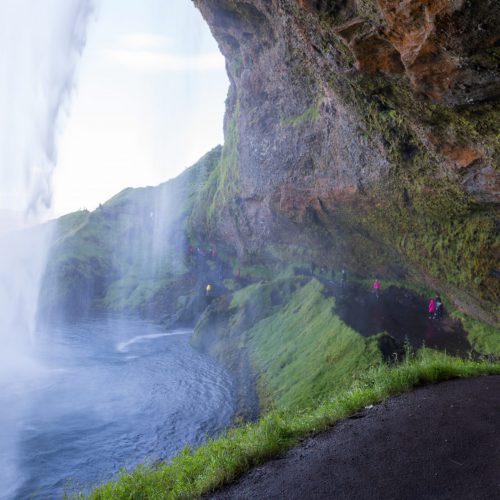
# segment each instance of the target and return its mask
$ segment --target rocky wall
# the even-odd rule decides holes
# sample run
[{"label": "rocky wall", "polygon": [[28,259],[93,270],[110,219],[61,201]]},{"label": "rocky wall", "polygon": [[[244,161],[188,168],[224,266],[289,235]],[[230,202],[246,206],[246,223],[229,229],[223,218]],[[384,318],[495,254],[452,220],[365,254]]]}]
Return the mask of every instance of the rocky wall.
[{"label": "rocky wall", "polygon": [[210,204],[219,210],[200,210],[213,216],[205,220],[207,229],[235,247],[241,259],[287,258],[291,247],[303,259],[331,267],[345,266],[353,272],[402,277],[413,275],[450,295],[467,312],[496,323],[500,299],[498,218],[500,193],[498,122],[499,3],[493,1],[429,0],[335,0],[194,0],[213,32],[226,59],[231,85],[227,102],[226,131],[232,135],[225,147],[227,161],[216,180]]}]

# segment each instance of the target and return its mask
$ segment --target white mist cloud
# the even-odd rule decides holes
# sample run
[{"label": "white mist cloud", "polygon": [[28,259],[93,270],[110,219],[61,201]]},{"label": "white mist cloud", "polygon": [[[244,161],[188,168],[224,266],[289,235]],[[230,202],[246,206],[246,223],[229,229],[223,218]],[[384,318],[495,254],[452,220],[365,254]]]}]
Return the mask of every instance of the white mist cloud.
[{"label": "white mist cloud", "polygon": [[111,62],[117,63],[135,71],[141,71],[161,73],[176,72],[199,72],[224,69],[225,65],[224,59],[220,52],[202,53],[191,55],[180,54],[174,50],[172,40],[164,36],[146,33],[132,33],[120,37],[116,42],[114,47],[103,51],[106,58]]},{"label": "white mist cloud", "polygon": [[173,47],[174,43],[173,39],[167,36],[151,33],[138,32],[134,33],[129,33],[119,36],[116,42],[117,47],[126,50],[142,50],[161,51],[169,49]]}]

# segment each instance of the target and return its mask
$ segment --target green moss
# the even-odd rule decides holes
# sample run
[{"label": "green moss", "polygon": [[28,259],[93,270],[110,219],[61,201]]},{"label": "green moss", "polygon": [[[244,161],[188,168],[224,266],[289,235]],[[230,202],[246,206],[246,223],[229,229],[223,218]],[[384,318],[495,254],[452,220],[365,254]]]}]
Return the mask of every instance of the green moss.
[{"label": "green moss", "polygon": [[339,389],[350,385],[357,374],[381,362],[382,358],[376,340],[366,339],[343,323],[335,313],[335,299],[326,296],[323,285],[314,278],[289,276],[285,273],[270,281],[254,283],[234,293],[230,302],[225,305],[218,303],[197,325],[192,342],[198,346],[204,345],[225,364],[237,368],[241,365],[238,356],[248,356],[255,374],[259,375],[258,387],[262,404],[284,408],[311,406],[334,387]]},{"label": "green moss", "polygon": [[223,209],[232,201],[239,191],[239,168],[238,147],[239,135],[238,131],[239,105],[238,103],[229,121],[225,130],[225,143],[223,147],[220,159],[217,165],[210,174],[205,184],[201,189],[195,202],[191,219],[191,225],[201,229],[205,234],[209,234],[211,228],[215,226]]},{"label": "green moss", "polygon": [[[401,80],[358,75],[347,81],[336,74],[330,83],[353,107],[363,120],[366,138],[377,148],[383,143],[390,163],[390,172],[384,180],[365,189],[365,196],[356,205],[343,207],[338,211],[336,223],[351,230],[351,240],[355,238],[356,228],[360,227],[372,243],[363,246],[368,249],[375,241],[379,243],[376,258],[382,267],[388,267],[396,254],[391,249],[396,249],[403,257],[402,261],[416,268],[423,269],[443,283],[447,282],[490,303],[492,310],[500,300],[499,282],[491,277],[491,269],[500,245],[495,221],[498,217],[498,209],[492,206],[479,207],[473,198],[464,189],[459,175],[445,169],[437,152],[428,149],[425,139],[430,131],[443,141],[477,148],[478,144],[494,158],[498,149],[498,139],[494,125],[500,118],[498,106],[480,105],[457,109],[416,100],[407,83]],[[373,258],[360,256],[360,260]]]},{"label": "green moss", "polygon": [[319,108],[318,104],[313,104],[301,114],[293,117],[285,118],[281,118],[280,123],[280,127],[286,127],[290,126],[293,127],[297,127],[302,125],[308,122],[314,122],[320,117]]}]

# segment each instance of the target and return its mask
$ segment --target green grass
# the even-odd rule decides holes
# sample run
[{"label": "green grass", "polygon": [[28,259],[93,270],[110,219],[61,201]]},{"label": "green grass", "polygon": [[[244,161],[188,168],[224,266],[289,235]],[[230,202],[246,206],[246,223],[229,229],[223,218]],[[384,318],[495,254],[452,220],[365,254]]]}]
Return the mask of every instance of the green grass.
[{"label": "green grass", "polygon": [[455,318],[460,320],[468,334],[469,341],[476,351],[486,355],[492,355],[500,358],[500,331],[499,329],[466,315],[460,311],[454,310],[451,314]]},{"label": "green grass", "polygon": [[[159,499],[196,498],[236,479],[240,474],[297,444],[300,439],[312,433],[324,430],[336,422],[347,417],[367,405],[374,404],[423,384],[434,383],[452,378],[477,376],[491,374],[500,374],[500,364],[457,359],[428,350],[422,350],[415,356],[409,356],[404,363],[393,368],[382,365],[369,371],[348,390],[333,394],[314,409],[298,411],[274,411],[263,417],[256,423],[229,430],[217,439],[211,439],[195,451],[187,448],[169,462],[150,467],[142,466],[131,472],[122,471],[118,479],[96,488],[89,496],[93,500],[116,499]],[[82,494],[76,498],[85,498]]]},{"label": "green grass", "polygon": [[212,309],[196,327],[191,341],[196,347],[209,346],[210,353],[237,371],[242,356],[249,359],[253,373],[259,374],[257,387],[262,408],[294,408],[314,405],[331,390],[349,387],[357,374],[381,363],[382,355],[378,347],[378,338],[365,338],[345,324],[336,314],[334,298],[326,295],[325,287],[317,280],[306,277],[290,276],[283,274],[271,281],[254,283],[235,292],[230,302],[220,303],[218,307]]},{"label": "green grass", "polygon": [[238,123],[239,117],[239,105],[238,103],[225,129],[225,142],[221,152],[219,160],[208,176],[206,181],[195,197],[190,222],[192,229],[206,233],[210,233],[210,229],[217,221],[224,208],[232,201],[239,191],[239,182],[240,178],[238,149],[239,135]]},{"label": "green grass", "polygon": [[[184,264],[185,250],[188,244],[188,220],[199,192],[220,160],[222,148],[216,147],[179,176],[158,186],[123,190],[93,212],[81,211],[62,217],[55,222],[55,237],[50,251],[39,309],[47,311],[66,311],[68,307],[76,313],[86,313],[88,309],[105,309],[135,313],[147,310],[152,299],[167,288],[175,278],[187,272]],[[115,242],[127,242],[118,246]]]},{"label": "green grass", "polygon": [[334,313],[335,301],[333,297],[325,297],[323,284],[314,279],[293,292],[288,301],[273,314],[259,321],[248,331],[250,354],[255,366],[255,372],[260,374],[259,385],[265,400],[272,400],[277,408],[288,408],[312,406],[329,390],[350,387],[356,374],[382,363],[382,357],[376,343],[370,339],[365,339],[340,320]]}]

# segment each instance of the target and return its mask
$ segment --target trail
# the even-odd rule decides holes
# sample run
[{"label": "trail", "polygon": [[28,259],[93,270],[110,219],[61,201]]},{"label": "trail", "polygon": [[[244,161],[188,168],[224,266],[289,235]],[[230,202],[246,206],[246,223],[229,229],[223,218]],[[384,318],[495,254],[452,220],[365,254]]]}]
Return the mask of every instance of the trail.
[{"label": "trail", "polygon": [[402,351],[403,343],[407,340],[416,350],[424,344],[429,347],[445,351],[453,355],[467,356],[473,351],[461,322],[450,317],[445,310],[444,317],[440,320],[429,319],[427,312],[427,300],[413,291],[408,289],[391,286],[387,288],[383,288],[378,299],[370,289],[354,283],[350,283],[344,288],[327,280],[318,278],[324,284],[326,293],[335,297],[336,303],[335,312],[347,324],[362,335],[366,337],[382,332],[386,332],[393,337],[398,345],[379,345],[381,351],[389,357],[398,349]]},{"label": "trail", "polygon": [[235,484],[212,495],[212,499],[371,499],[466,499],[475,500],[500,498],[500,376],[454,380],[422,388],[367,409],[336,425],[330,430],[308,439],[284,455],[250,471]]}]

